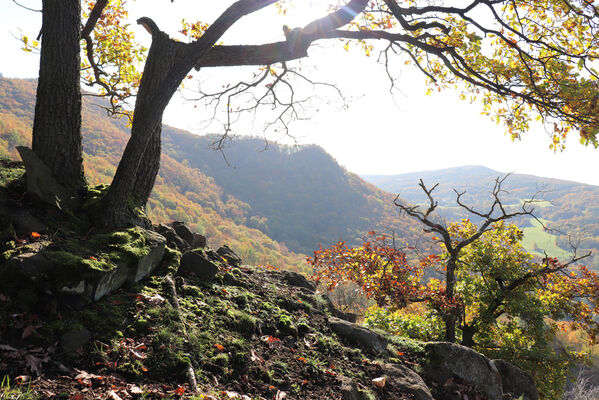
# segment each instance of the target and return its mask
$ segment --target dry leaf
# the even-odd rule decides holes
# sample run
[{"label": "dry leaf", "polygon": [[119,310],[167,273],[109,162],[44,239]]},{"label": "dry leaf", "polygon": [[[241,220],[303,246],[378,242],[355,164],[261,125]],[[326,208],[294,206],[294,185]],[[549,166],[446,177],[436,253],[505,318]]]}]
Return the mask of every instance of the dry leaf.
[{"label": "dry leaf", "polygon": [[24,339],[32,335],[35,330],[35,328],[33,325],[29,325],[23,330],[22,337]]},{"label": "dry leaf", "polygon": [[287,393],[283,391],[277,391],[275,398],[275,400],[284,400],[287,395]]},{"label": "dry leaf", "polygon": [[384,377],[380,377],[372,379],[372,382],[374,386],[378,388],[382,388],[385,386],[386,382],[386,377],[382,376]]},{"label": "dry leaf", "polygon": [[110,390],[107,394],[107,398],[111,400],[122,400],[122,399],[117,393],[112,390]]}]

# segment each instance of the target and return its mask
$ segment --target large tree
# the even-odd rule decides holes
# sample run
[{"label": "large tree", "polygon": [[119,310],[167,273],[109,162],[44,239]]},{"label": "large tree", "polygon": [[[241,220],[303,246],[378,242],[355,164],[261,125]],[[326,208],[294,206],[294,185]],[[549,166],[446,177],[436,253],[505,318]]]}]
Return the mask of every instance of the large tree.
[{"label": "large tree", "polygon": [[[176,90],[193,68],[248,65],[265,66],[268,73],[249,83],[233,85],[214,96],[228,100],[223,102],[227,114],[233,112],[232,101],[244,98],[241,93],[258,88],[258,83],[266,83],[266,93],[254,97],[257,106],[267,96],[273,103],[293,112],[293,90],[283,102],[277,95],[277,88],[286,86],[285,74],[289,72],[288,61],[307,57],[309,47],[318,40],[337,39],[357,42],[367,54],[372,50],[371,41],[387,43],[381,55],[391,77],[394,59],[403,59],[427,75],[432,90],[455,86],[463,92],[463,98],[480,99],[486,113],[505,124],[512,137],[517,137],[529,128],[530,120],[536,116],[552,129],[554,146],[559,147],[570,130],[577,130],[583,143],[596,145],[596,133],[599,126],[597,72],[594,67],[597,54],[599,12],[591,0],[497,0],[447,1],[432,4],[428,1],[366,0],[350,0],[334,9],[331,13],[300,28],[291,29],[284,27],[285,41],[250,46],[217,44],[230,27],[242,18],[271,5],[286,6],[287,0],[240,0],[230,4],[212,24],[190,24],[194,29],[184,30],[191,38],[189,44],[174,40],[159,28],[156,22],[146,17],[138,20],[153,37],[137,94],[130,139],[102,207],[99,220],[106,226],[129,224],[135,221],[131,216],[131,207],[144,207],[152,188],[159,166],[162,114]],[[123,62],[117,57],[101,57],[101,51],[112,51],[132,39],[126,35],[92,35],[88,30],[86,45],[93,82],[101,85],[113,101],[118,98],[110,89],[108,75],[121,76]],[[97,12],[92,24],[106,29],[112,24],[118,27],[118,14],[110,13],[111,2],[87,2]],[[279,72],[270,67],[278,63],[283,64]],[[110,62],[119,64],[116,68],[110,68]],[[98,59],[108,60],[103,67]],[[47,137],[53,138],[57,134],[50,132]],[[227,122],[225,132],[231,128]]]}]

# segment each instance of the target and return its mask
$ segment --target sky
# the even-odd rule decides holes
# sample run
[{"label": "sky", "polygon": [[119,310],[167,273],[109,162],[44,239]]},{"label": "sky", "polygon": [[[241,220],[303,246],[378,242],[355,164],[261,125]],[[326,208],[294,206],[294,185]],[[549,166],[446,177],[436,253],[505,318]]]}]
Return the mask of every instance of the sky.
[{"label": "sky", "polygon": [[[391,96],[389,82],[382,66],[377,61],[376,50],[370,58],[356,50],[344,51],[340,43],[336,41],[311,48],[309,57],[293,64],[309,77],[336,85],[346,98],[344,103],[330,91],[319,91],[306,121],[300,121],[291,125],[290,136],[268,135],[268,139],[300,144],[314,143],[320,145],[348,170],[360,174],[396,174],[469,165],[482,165],[503,172],[524,173],[599,185],[599,150],[581,146],[573,133],[564,152],[555,153],[549,149],[550,138],[542,126],[536,125],[520,140],[513,142],[505,133],[504,127],[481,115],[482,106],[459,100],[459,93],[447,90],[427,97],[424,77],[412,67],[400,65],[392,72],[398,76],[397,91]],[[0,72],[4,77],[33,78],[37,76],[39,59],[37,55],[23,52],[16,38],[22,33],[35,38],[41,25],[41,14],[22,9],[11,0],[0,0]],[[271,9],[256,13],[237,23],[223,39],[225,44],[246,44],[283,40],[282,25],[300,26],[321,15],[324,0],[302,1],[306,8],[294,7],[284,18]],[[131,22],[139,41],[149,46],[149,35],[132,22],[143,15],[153,18],[162,29],[175,37],[182,15],[189,20],[213,21],[229,2],[199,1],[129,1]],[[164,116],[164,123],[199,134],[219,132],[219,126],[206,126],[208,111],[178,96],[172,100]],[[185,97],[197,85],[223,84],[238,80],[252,71],[229,68],[202,69],[194,74],[196,79],[186,82]],[[264,120],[259,115],[253,123],[241,124],[235,133],[262,136]],[[41,2],[37,0],[23,0],[18,2],[39,10]]]}]

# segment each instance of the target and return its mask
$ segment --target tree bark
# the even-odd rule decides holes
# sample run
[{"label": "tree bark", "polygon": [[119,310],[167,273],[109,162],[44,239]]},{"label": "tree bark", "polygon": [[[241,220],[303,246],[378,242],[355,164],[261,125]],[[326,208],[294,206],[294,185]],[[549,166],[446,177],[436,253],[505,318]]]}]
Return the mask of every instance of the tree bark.
[{"label": "tree bark", "polygon": [[154,105],[155,99],[167,96],[171,98],[179,84],[169,93],[165,93],[161,90],[165,85],[165,80],[170,79],[170,73],[173,67],[188,52],[188,45],[172,40],[164,33],[157,29],[152,31],[152,44],[149,51],[136,101],[131,133],[131,137],[126,147],[109,190],[105,198],[100,217],[100,224],[106,226],[119,226],[136,224],[135,217],[131,212],[134,207],[144,207],[152,190],[159,167],[161,146],[160,140],[163,111],[166,106],[157,109]]},{"label": "tree bark", "polygon": [[[446,296],[449,301],[453,302],[454,297],[455,277],[456,262],[457,254],[454,258],[454,255],[450,255],[446,268]],[[456,340],[456,325],[457,317],[453,309],[444,316],[445,328],[445,340],[454,344]]]},{"label": "tree bark", "polygon": [[70,191],[77,192],[85,187],[82,153],[81,122],[80,57],[80,0],[43,0],[41,57],[33,130],[32,149],[37,155],[50,169],[57,181]]}]

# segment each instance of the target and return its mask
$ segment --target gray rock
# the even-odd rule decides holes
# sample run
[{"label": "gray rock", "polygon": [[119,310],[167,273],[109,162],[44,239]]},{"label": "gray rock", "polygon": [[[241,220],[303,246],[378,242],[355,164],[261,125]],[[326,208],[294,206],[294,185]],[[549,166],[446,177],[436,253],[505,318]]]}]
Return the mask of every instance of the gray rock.
[{"label": "gray rock", "polygon": [[192,231],[184,224],[184,222],[177,221],[173,221],[170,225],[174,230],[179,237],[184,240],[190,245],[188,246],[193,246],[194,240],[194,235]]},{"label": "gray rock", "polygon": [[205,248],[207,245],[207,241],[206,237],[200,234],[196,233],[194,233],[194,240],[192,244],[192,248]]},{"label": "gray rock", "polygon": [[503,391],[499,372],[491,360],[479,353],[467,347],[452,343],[444,342],[429,342],[424,345],[426,361],[423,365],[423,376],[426,382],[430,384],[443,385],[449,378],[458,377],[474,385],[476,389],[486,396],[490,400],[501,400]]},{"label": "gray rock", "polygon": [[16,256],[10,259],[6,264],[6,272],[15,273],[26,277],[35,282],[43,281],[45,275],[54,268],[54,264],[46,257],[42,254],[37,252],[28,252]]},{"label": "gray rock", "polygon": [[539,397],[538,392],[533,379],[530,375],[519,368],[503,360],[491,360],[500,373],[503,391],[504,394],[509,394],[516,398],[521,398],[523,400],[538,400]]},{"label": "gray rock", "polygon": [[153,271],[161,262],[165,252],[166,238],[158,233],[147,230],[142,231],[146,238],[146,243],[150,248],[150,252],[139,260],[130,280],[137,282]]},{"label": "gray rock", "polygon": [[187,252],[182,256],[180,264],[179,273],[196,275],[199,279],[205,282],[212,282],[214,278],[219,271],[219,267],[215,264],[200,250],[194,250]]},{"label": "gray rock", "polygon": [[18,236],[24,236],[32,232],[42,233],[46,231],[47,229],[46,225],[30,213],[24,210],[18,210],[13,214],[12,219],[12,224],[14,228],[15,232]]},{"label": "gray rock", "polygon": [[394,384],[401,386],[405,391],[412,394],[416,400],[434,400],[430,391],[421,377],[414,371],[402,365],[384,364],[384,372],[388,379],[394,381]]},{"label": "gray rock", "polygon": [[362,326],[334,317],[329,317],[328,320],[331,328],[336,334],[350,342],[357,343],[366,348],[379,352],[386,350],[387,346],[387,340],[382,336]]},{"label": "gray rock", "polygon": [[167,225],[162,224],[158,224],[154,226],[154,230],[166,238],[166,242],[169,247],[177,249],[180,251],[184,252],[192,248],[186,241],[179,237],[173,228]]},{"label": "gray rock", "polygon": [[236,267],[240,265],[242,260],[241,259],[237,254],[226,245],[221,246],[216,252],[219,255],[224,258],[229,265]]},{"label": "gray rock", "polygon": [[340,376],[339,379],[341,382],[341,386],[340,391],[342,396],[342,400],[369,400],[373,398],[369,395],[367,391],[359,389],[356,381],[350,378],[344,376]]},{"label": "gray rock", "polygon": [[56,206],[61,209],[66,209],[73,210],[79,207],[79,201],[75,193],[72,193],[63,186],[58,183],[49,169],[30,148],[23,146],[16,146],[17,149],[25,165],[26,171],[27,191],[43,202]]},{"label": "gray rock", "polygon": [[93,300],[96,301],[108,294],[116,290],[124,285],[130,275],[129,265],[124,264],[117,264],[113,270],[100,272],[97,274],[99,278],[95,283],[90,279],[87,284],[94,287]]},{"label": "gray rock", "polygon": [[316,288],[315,284],[307,280],[307,278],[300,274],[295,272],[289,271],[283,271],[283,278],[288,284],[292,286],[304,288],[308,290],[313,293]]},{"label": "gray rock", "polygon": [[75,355],[79,349],[85,345],[89,341],[91,337],[91,333],[86,328],[82,327],[82,328],[69,331],[62,335],[60,341],[60,346],[64,352],[70,355]]}]

